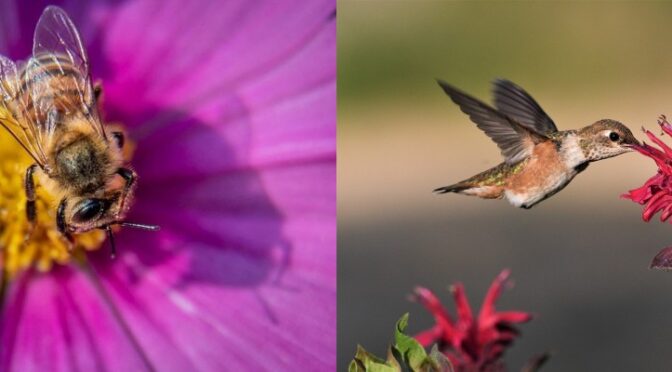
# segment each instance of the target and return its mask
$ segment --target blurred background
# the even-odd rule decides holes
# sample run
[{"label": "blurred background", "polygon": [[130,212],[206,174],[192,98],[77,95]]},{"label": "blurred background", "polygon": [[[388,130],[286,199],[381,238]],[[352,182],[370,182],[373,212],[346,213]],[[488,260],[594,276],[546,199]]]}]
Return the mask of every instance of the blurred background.
[{"label": "blurred background", "polygon": [[490,103],[490,82],[497,77],[509,78],[530,92],[561,129],[579,128],[606,117],[624,122],[642,140],[642,125],[659,132],[655,122],[659,114],[672,114],[672,3],[450,3],[444,2],[338,1],[338,367],[345,371],[358,343],[383,357],[397,320],[405,311],[411,314],[409,330],[413,333],[431,326],[431,316],[419,305],[406,299],[416,284],[432,289],[452,312],[454,308],[447,288],[453,281],[463,281],[473,308],[478,308],[489,284],[502,268],[511,268],[516,287],[502,294],[498,309],[529,311],[538,317],[521,327],[522,335],[505,356],[509,369],[516,372],[530,355],[552,349],[554,355],[543,371],[669,371],[672,365],[672,273],[647,269],[657,251],[672,243],[672,226],[654,221],[647,224],[641,220],[641,207],[618,195],[639,186],[656,171],[652,160],[633,153],[593,164],[560,193],[530,210],[515,209],[505,201],[484,200],[458,195],[433,195],[430,190],[458,181],[502,162],[498,149],[444,94],[433,79],[439,77]]}]

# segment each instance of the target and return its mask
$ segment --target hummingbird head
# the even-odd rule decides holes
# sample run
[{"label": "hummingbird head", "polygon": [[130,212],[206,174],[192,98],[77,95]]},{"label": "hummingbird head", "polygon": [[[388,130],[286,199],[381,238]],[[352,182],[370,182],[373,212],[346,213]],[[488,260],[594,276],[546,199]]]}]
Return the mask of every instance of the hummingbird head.
[{"label": "hummingbird head", "polygon": [[639,142],[628,128],[620,122],[609,119],[603,119],[579,130],[580,144],[586,158],[590,161],[595,161],[619,155],[626,152],[632,151],[634,147],[639,145]]}]

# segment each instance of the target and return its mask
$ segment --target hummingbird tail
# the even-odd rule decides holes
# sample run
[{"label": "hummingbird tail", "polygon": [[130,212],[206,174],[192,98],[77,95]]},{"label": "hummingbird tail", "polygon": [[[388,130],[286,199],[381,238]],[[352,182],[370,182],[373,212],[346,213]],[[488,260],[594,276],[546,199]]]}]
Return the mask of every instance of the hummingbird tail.
[{"label": "hummingbird tail", "polygon": [[433,192],[434,192],[438,194],[444,194],[452,192],[457,193],[459,193],[472,187],[472,185],[461,183],[451,185],[442,187],[434,189]]}]

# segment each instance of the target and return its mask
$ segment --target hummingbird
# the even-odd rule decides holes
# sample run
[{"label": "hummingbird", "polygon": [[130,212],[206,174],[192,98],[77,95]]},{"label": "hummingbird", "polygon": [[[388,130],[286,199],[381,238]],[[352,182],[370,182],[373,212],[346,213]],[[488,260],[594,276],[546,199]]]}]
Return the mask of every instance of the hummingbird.
[{"label": "hummingbird", "polygon": [[577,174],[585,170],[590,163],[632,151],[640,143],[623,123],[609,119],[602,119],[580,129],[559,131],[553,121],[527,92],[513,82],[503,79],[493,81],[494,108],[437,78],[438,83],[445,92],[476,125],[498,145],[505,160],[500,164],[474,176],[454,184],[433,190],[441,194],[453,192],[488,199],[506,198],[513,206],[528,209],[563,189]]}]

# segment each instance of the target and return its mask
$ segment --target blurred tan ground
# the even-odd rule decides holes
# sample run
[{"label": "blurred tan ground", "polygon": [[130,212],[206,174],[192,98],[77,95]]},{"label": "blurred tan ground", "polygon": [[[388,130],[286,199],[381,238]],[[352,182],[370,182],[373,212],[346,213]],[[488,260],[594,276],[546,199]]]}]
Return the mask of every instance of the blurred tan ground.
[{"label": "blurred tan ground", "polygon": [[417,331],[431,325],[431,318],[416,304],[408,303],[406,296],[416,284],[434,289],[452,310],[446,286],[456,280],[464,281],[473,306],[477,307],[491,279],[504,267],[512,268],[517,287],[502,296],[501,309],[529,310],[539,317],[523,327],[523,336],[507,354],[510,370],[517,370],[528,355],[549,349],[556,352],[545,371],[670,370],[672,361],[668,351],[672,335],[672,274],[647,270],[650,259],[661,248],[672,243],[672,225],[641,222],[641,208],[618,195],[641,184],[656,171],[652,161],[633,153],[589,165],[566,189],[529,211],[513,208],[504,201],[481,200],[459,195],[433,195],[431,189],[461,180],[502,161],[497,148],[443,93],[433,79],[439,77],[490,103],[490,81],[497,77],[509,78],[530,92],[561,129],[579,128],[604,117],[620,120],[643,140],[642,125],[658,133],[657,115],[672,113],[672,3],[480,3],[377,1],[339,1],[338,8],[338,289],[338,369],[344,370],[358,343],[383,356],[395,320],[404,312],[411,311],[410,330]]}]

